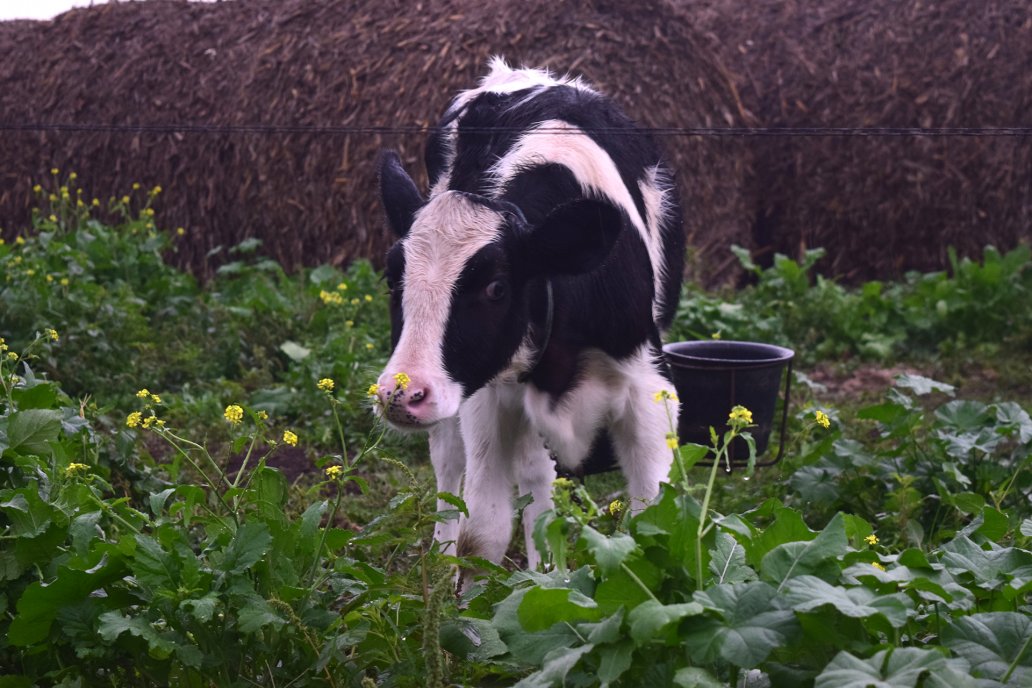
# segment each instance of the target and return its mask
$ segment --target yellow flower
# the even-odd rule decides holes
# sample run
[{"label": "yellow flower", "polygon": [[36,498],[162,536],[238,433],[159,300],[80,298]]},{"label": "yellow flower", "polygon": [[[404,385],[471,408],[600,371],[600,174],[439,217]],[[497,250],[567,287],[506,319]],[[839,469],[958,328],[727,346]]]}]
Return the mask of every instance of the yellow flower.
[{"label": "yellow flower", "polygon": [[345,321],[345,326],[348,328],[352,328],[354,325],[354,321],[350,320],[346,320],[348,321]]},{"label": "yellow flower", "polygon": [[264,410],[260,410],[256,412],[256,417],[261,421],[266,421],[269,417],[268,413]]},{"label": "yellow flower", "polygon": [[19,246],[23,245],[27,242],[26,241],[23,236],[19,236],[15,238],[15,244]]},{"label": "yellow flower", "polygon": [[666,401],[678,402],[679,400],[676,394],[672,393],[667,390],[661,390],[654,393],[653,398],[654,402],[659,403]]},{"label": "yellow flower", "polygon": [[62,286],[67,286],[70,284],[70,280],[67,278],[64,278],[60,279],[59,284]]},{"label": "yellow flower", "polygon": [[77,173],[76,172],[72,172],[69,176],[69,180],[71,181],[75,181],[78,177]]},{"label": "yellow flower", "polygon": [[618,499],[611,501],[608,507],[608,511],[612,516],[617,517],[623,512],[624,508],[624,504]]},{"label": "yellow flower", "polygon": [[753,422],[752,412],[748,409],[741,405],[737,405],[732,408],[728,420],[729,425],[740,426],[744,426],[752,424]]},{"label": "yellow flower", "polygon": [[562,477],[558,477],[553,482],[553,489],[572,489],[575,487],[575,483],[569,479]]},{"label": "yellow flower", "polygon": [[126,421],[126,425],[131,428],[134,428],[140,425],[142,421],[142,413],[138,411],[134,411],[127,416]]},{"label": "yellow flower", "polygon": [[368,396],[374,397],[378,395],[380,389],[379,385],[374,383],[370,385],[367,391]]},{"label": "yellow flower", "polygon": [[282,437],[284,443],[291,446],[296,446],[298,442],[298,436],[293,432],[289,430],[285,430]]},{"label": "yellow flower", "polygon": [[335,387],[335,383],[332,379],[328,378],[322,378],[317,383],[317,388],[325,392],[332,392]]},{"label": "yellow flower", "polygon": [[94,207],[98,207],[100,206],[100,202],[98,198],[93,198],[90,204]]},{"label": "yellow flower", "polygon": [[184,236],[186,232],[185,228],[181,227],[177,227],[176,232],[177,236]]},{"label": "yellow flower", "polygon": [[352,298],[350,302],[352,306],[357,305],[361,304],[360,303],[360,300],[357,298]]},{"label": "yellow flower", "polygon": [[877,562],[872,562],[872,566],[882,572],[886,571],[886,568],[881,563]]},{"label": "yellow flower", "polygon": [[4,338],[0,337],[0,353],[7,351],[9,347],[6,343]]},{"label": "yellow flower", "polygon": [[162,187],[159,185],[157,185],[151,190],[150,195],[155,196],[156,196],[162,192]]},{"label": "yellow flower", "polygon": [[720,340],[721,338],[721,333],[722,332],[718,331],[711,334],[711,339],[716,340]]},{"label": "yellow flower", "polygon": [[49,274],[46,275],[46,280],[48,283],[52,283],[54,280],[54,279],[53,275]]},{"label": "yellow flower", "polygon": [[321,290],[319,296],[323,303],[329,305],[343,305],[343,297],[337,293],[332,293],[325,290]]},{"label": "yellow flower", "polygon": [[160,404],[163,402],[162,401],[159,395],[155,394],[151,394],[150,397],[150,401],[154,404]]},{"label": "yellow flower", "polygon": [[865,540],[868,545],[873,546],[878,544],[879,540],[877,536],[873,534],[866,536]]},{"label": "yellow flower", "polygon": [[158,418],[154,414],[143,419],[142,423],[142,427],[146,429],[150,429],[152,425],[156,424],[158,422]]},{"label": "yellow flower", "polygon": [[10,361],[14,362],[18,360],[19,358],[18,354],[12,351],[11,351],[7,353],[7,357]]},{"label": "yellow flower", "polygon": [[349,288],[347,282],[343,282],[339,284],[338,283],[337,288],[338,290],[345,291]]},{"label": "yellow flower", "polygon": [[66,467],[64,472],[65,478],[72,478],[89,471],[89,465],[80,463],[75,463],[73,462]]},{"label": "yellow flower", "polygon": [[60,171],[59,168],[53,167],[55,168],[51,168],[51,174],[55,176],[59,174]]},{"label": "yellow flower", "polygon": [[668,447],[673,450],[678,448],[679,444],[677,435],[674,433],[668,433],[666,436],[666,443]]},{"label": "yellow flower", "polygon": [[45,336],[49,338],[52,341],[59,341],[59,335],[56,330],[48,327],[45,331]]},{"label": "yellow flower", "polygon": [[373,297],[371,295],[367,294],[364,296],[364,300],[367,302],[371,302],[373,301]]},{"label": "yellow flower", "polygon": [[399,387],[403,390],[407,389],[408,386],[412,379],[404,372],[399,372],[392,377],[396,382]]},{"label": "yellow flower", "polygon": [[55,214],[51,214],[48,219],[51,220],[49,221],[55,223],[59,220]]},{"label": "yellow flower", "polygon": [[238,405],[234,404],[226,407],[224,414],[225,419],[232,424],[238,424],[242,422],[243,416],[243,408]]},{"label": "yellow flower", "polygon": [[818,409],[815,413],[815,422],[826,429],[830,427],[831,422],[829,416],[824,412]]},{"label": "yellow flower", "polygon": [[365,348],[368,350],[372,350],[375,348],[373,344],[371,343],[366,343]]},{"label": "yellow flower", "polygon": [[132,189],[135,190],[139,190],[140,186],[141,186],[140,183],[136,182],[135,181],[132,185]]},{"label": "yellow flower", "polygon": [[330,479],[337,479],[343,472],[343,468],[338,465],[333,465],[326,468],[324,472],[326,476]]},{"label": "yellow flower", "polygon": [[121,200],[122,204],[129,204],[130,200],[129,196],[123,196]]},{"label": "yellow flower", "polygon": [[32,191],[37,194],[41,193],[42,189],[41,185],[37,184],[36,184],[32,187]]},{"label": "yellow flower", "polygon": [[148,398],[151,394],[148,389],[144,388],[136,392],[136,396],[141,399]]}]

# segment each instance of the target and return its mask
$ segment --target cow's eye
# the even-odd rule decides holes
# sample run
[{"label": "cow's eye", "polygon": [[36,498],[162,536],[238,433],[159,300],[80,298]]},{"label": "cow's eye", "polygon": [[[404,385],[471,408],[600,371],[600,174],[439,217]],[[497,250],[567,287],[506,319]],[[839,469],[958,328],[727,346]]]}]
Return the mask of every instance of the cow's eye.
[{"label": "cow's eye", "polygon": [[491,301],[498,301],[504,298],[507,294],[507,284],[502,280],[495,280],[487,285],[484,292],[487,299]]}]

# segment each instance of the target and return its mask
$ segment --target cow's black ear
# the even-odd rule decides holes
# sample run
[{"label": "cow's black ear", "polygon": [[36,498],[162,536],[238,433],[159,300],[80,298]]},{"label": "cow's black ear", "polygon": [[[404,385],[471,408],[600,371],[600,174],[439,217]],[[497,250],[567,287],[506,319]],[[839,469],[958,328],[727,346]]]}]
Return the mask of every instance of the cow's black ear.
[{"label": "cow's black ear", "polygon": [[589,272],[600,266],[607,258],[623,226],[623,213],[610,203],[589,199],[582,199],[558,206],[537,226],[530,228],[523,241],[524,255],[528,270],[533,274],[556,275],[571,275]]},{"label": "cow's black ear", "polygon": [[381,155],[379,165],[379,174],[381,198],[390,228],[397,237],[404,237],[412,225],[415,213],[424,205],[424,201],[412,179],[405,170],[397,153],[393,151],[384,151]]}]

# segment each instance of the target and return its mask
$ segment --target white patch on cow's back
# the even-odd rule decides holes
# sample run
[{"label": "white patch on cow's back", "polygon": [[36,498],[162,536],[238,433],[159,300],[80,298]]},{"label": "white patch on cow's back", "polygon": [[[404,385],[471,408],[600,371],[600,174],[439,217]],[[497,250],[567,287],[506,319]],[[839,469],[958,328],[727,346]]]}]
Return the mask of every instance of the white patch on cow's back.
[{"label": "white patch on cow's back", "polygon": [[[594,94],[599,93],[580,78],[571,76],[555,77],[548,70],[525,68],[514,69],[500,56],[493,56],[489,63],[489,73],[483,77],[476,88],[461,91],[451,102],[444,117],[452,115],[466,107],[473,99],[485,93],[505,94],[523,90],[532,90],[528,95],[512,107],[517,107],[528,102],[544,91],[552,87],[563,86]],[[444,168],[437,182],[430,191],[431,196],[444,192],[448,189],[455,156],[455,142],[459,125],[462,118],[461,113],[445,126],[442,138],[445,159]]]},{"label": "white patch on cow's back", "polygon": [[464,266],[477,251],[500,237],[503,217],[485,206],[472,202],[461,192],[447,192],[434,197],[416,214],[412,227],[403,241],[405,261],[402,304],[404,325],[398,344],[385,369],[385,376],[404,371],[413,378],[432,384],[440,418],[456,414],[462,399],[461,386],[451,379],[444,365],[443,349],[454,289]]}]

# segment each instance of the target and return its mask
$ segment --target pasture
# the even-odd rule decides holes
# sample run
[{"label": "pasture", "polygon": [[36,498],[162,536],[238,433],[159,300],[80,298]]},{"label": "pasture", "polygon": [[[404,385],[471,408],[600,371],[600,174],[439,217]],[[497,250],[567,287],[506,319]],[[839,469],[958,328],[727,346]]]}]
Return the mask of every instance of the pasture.
[{"label": "pasture", "polygon": [[[784,461],[753,473],[692,466],[715,455],[749,423],[742,419],[711,446],[678,446],[672,474],[655,505],[630,518],[617,479],[607,474],[553,485],[556,507],[538,520],[535,537],[550,566],[527,572],[518,539],[503,566],[445,556],[432,541],[433,526],[466,510],[460,495],[436,495],[423,438],[386,432],[371,413],[370,387],[389,352],[386,291],[376,270],[359,260],[344,273],[327,265],[288,273],[250,241],[224,249],[230,259],[205,284],[170,264],[183,237],[176,227],[156,226],[155,211],[178,189],[140,186],[95,203],[74,171],[56,169],[38,184],[32,223],[0,246],[0,524],[0,685],[469,686],[1022,686],[1032,681],[1032,550],[1032,419],[1032,259],[1026,246],[1003,254],[989,247],[978,260],[953,256],[950,270],[846,287],[816,275],[820,250],[762,268],[737,251],[751,284],[733,293],[685,285],[671,339],[750,339],[792,346],[799,358]],[[454,566],[480,569],[477,585],[454,596]]]}]

